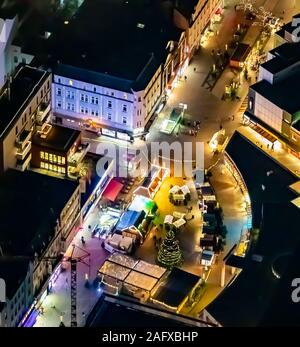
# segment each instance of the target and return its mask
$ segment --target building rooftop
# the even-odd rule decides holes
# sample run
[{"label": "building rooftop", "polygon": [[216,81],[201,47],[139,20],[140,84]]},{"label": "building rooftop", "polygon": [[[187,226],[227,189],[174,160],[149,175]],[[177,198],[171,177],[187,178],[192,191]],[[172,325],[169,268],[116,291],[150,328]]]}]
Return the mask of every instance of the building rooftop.
[{"label": "building rooftop", "polygon": [[[178,316],[169,312],[158,310],[151,307],[151,311],[147,310],[146,306],[142,305],[135,301],[133,306],[132,302],[129,302],[128,307],[120,302],[116,303],[106,299],[106,296],[102,295],[100,299],[91,313],[87,320],[87,326],[90,327],[145,327],[149,328],[150,327],[184,327],[188,324],[178,319]],[[115,302],[115,297],[113,299]]]},{"label": "building rooftop", "polygon": [[200,280],[200,277],[190,273],[182,270],[178,268],[173,268],[171,272],[165,281],[163,285],[161,285],[153,297],[153,299],[160,302],[172,307],[177,308],[189,294],[196,285]]},{"label": "building rooftop", "polygon": [[0,243],[3,254],[9,256],[32,256],[36,254],[40,255],[46,248],[49,241],[53,236],[54,231],[54,227],[63,209],[74,193],[78,186],[78,182],[56,178],[40,174],[30,171],[21,172],[10,169],[3,174],[0,180]]},{"label": "building rooftop", "polygon": [[[7,82],[4,86],[0,92],[0,137],[2,137],[10,127],[12,127],[17,120],[19,115],[25,108],[28,102],[32,99],[36,92],[44,81],[49,75],[50,73],[26,66],[22,66],[18,71],[13,78],[11,83]],[[9,85],[11,87],[8,89]]]},{"label": "building rooftop", "polygon": [[300,76],[300,71],[297,71],[296,73],[289,75],[285,78],[278,81],[272,84],[265,80],[260,81],[255,84],[251,86],[251,89],[261,95],[280,108],[286,111],[292,115],[300,110],[300,100],[298,91],[297,87],[299,82]]},{"label": "building rooftop", "polygon": [[167,2],[161,2],[154,3],[148,0],[132,0],[128,1],[120,0],[86,0],[69,22],[69,24],[58,26],[56,32],[52,34],[48,41],[49,45],[48,50],[51,56],[50,65],[55,66],[57,62],[67,65],[97,73],[97,78],[105,78],[105,75],[120,78],[111,82],[110,87],[119,88],[120,79],[131,82],[131,88],[135,90],[143,89],[148,84],[154,73],[165,60],[168,54],[167,45],[170,40],[178,41],[182,31],[176,28],[172,22],[172,16],[173,6],[167,6]]},{"label": "building rooftop", "polygon": [[33,139],[33,144],[44,148],[66,153],[70,150],[80,135],[81,131],[68,128],[55,125],[53,125],[49,133],[46,138],[41,138],[38,132],[34,134]]},{"label": "building rooftop", "polygon": [[[283,38],[285,38],[285,33],[288,32],[290,34],[292,34],[295,29],[295,26],[292,26],[292,21],[288,23],[283,26],[280,30],[276,32],[276,34]],[[300,18],[300,13],[294,16],[292,17],[295,18]]]},{"label": "building rooftop", "polygon": [[[225,149],[237,166],[243,177],[249,192],[252,205],[253,227],[261,229],[256,242],[252,242],[251,247],[246,255],[244,268],[232,284],[225,289],[207,309],[218,322],[225,326],[252,326],[267,325],[276,321],[279,325],[297,318],[295,309],[289,312],[285,309],[286,315],[283,315],[281,309],[290,306],[291,294],[282,297],[281,287],[291,286],[291,282],[287,281],[288,275],[299,269],[298,263],[292,261],[293,257],[299,254],[300,240],[299,228],[300,216],[300,210],[290,202],[298,196],[288,186],[298,181],[297,177],[279,165],[239,133],[236,132]],[[280,279],[276,276],[280,267]],[[294,321],[293,325],[300,322],[300,319]],[[273,171],[269,176],[265,173]],[[254,260],[261,258],[260,262]],[[262,191],[262,185],[266,187]],[[290,254],[290,258],[284,257]]]},{"label": "building rooftop", "polygon": [[30,260],[28,258],[20,257],[7,257],[3,256],[5,257],[0,257],[0,278],[4,279],[6,286],[6,294],[7,298],[12,299],[18,289],[22,283],[26,276],[29,269],[29,264]]}]

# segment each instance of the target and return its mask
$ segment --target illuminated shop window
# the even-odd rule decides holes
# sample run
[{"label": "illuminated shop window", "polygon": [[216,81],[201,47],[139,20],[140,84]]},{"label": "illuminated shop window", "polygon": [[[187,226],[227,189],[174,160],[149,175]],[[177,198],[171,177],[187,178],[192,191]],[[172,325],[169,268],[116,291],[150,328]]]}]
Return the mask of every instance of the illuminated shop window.
[{"label": "illuminated shop window", "polygon": [[44,152],[42,150],[40,153],[40,158],[43,159],[44,159]]}]

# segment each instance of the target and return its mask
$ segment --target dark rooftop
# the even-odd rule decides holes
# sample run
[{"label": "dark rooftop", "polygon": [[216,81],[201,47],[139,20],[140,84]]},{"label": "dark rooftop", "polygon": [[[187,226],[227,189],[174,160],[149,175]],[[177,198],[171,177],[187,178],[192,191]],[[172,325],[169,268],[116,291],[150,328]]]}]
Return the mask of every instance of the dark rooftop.
[{"label": "dark rooftop", "polygon": [[53,125],[49,133],[46,138],[41,138],[37,132],[33,137],[33,144],[44,148],[66,153],[70,150],[80,135],[81,131],[68,128],[55,125]]},{"label": "dark rooftop", "polygon": [[232,55],[231,58],[231,60],[242,62],[246,60],[247,57],[250,52],[251,48],[248,44],[243,43],[239,43]]},{"label": "dark rooftop", "polygon": [[30,171],[21,172],[10,169],[2,175],[0,182],[0,244],[4,255],[11,256],[33,256],[35,253],[40,254],[45,250],[50,238],[53,238],[54,228],[62,210],[78,187],[78,182],[56,178],[40,174]]},{"label": "dark rooftop", "polygon": [[160,286],[153,298],[158,301],[177,308],[183,301],[199,281],[200,277],[190,273],[182,270],[178,268],[173,268],[169,275],[166,279],[165,284]]},{"label": "dark rooftop", "polygon": [[36,91],[44,81],[45,78],[49,76],[48,72],[43,71],[33,68],[26,66],[20,68],[13,78],[12,82],[10,86],[10,100],[9,100],[7,91],[8,83],[6,83],[0,93],[0,137],[2,137],[8,128],[11,127],[18,118],[17,118],[26,106],[26,101],[32,100],[30,99],[35,95]]},{"label": "dark rooftop", "polygon": [[[292,21],[286,24],[277,32],[275,33],[278,35],[282,37],[283,39],[285,36],[285,32],[287,32],[291,34],[292,34],[295,29],[295,26],[292,26]],[[295,18],[300,18],[300,13],[294,16],[292,17]]]},{"label": "dark rooftop", "polygon": [[298,89],[298,86],[300,78],[300,71],[296,72],[296,73],[289,75],[285,78],[277,82],[278,83],[271,84],[265,80],[260,81],[252,86],[250,88],[270,101],[277,106],[286,111],[292,115],[300,110],[300,101]]},{"label": "dark rooftop", "polygon": [[[288,187],[297,180],[296,176],[283,168],[245,138],[240,133],[236,132],[227,146],[226,150],[241,172],[247,186],[252,204],[253,224],[255,228],[261,228],[257,241],[251,243],[251,247],[245,258],[244,268],[235,281],[220,294],[213,303],[208,306],[207,311],[224,326],[253,326],[266,325],[276,321],[278,325],[297,318],[292,311],[286,315],[282,315],[281,308],[290,305],[291,295],[285,296],[280,288],[290,286],[292,282],[286,282],[288,273],[296,272],[299,265],[290,261],[281,263],[282,278],[278,279],[274,274],[274,265],[287,254],[291,255],[291,259],[299,251],[300,241],[299,227],[300,217],[300,210],[292,204],[291,200],[297,197]],[[261,262],[256,261],[254,255],[258,255],[262,258]],[[272,175],[266,176],[268,171],[273,171]],[[300,324],[298,311],[298,319],[293,322]],[[262,191],[262,185],[266,187]]]},{"label": "dark rooftop", "polygon": [[[167,318],[165,312],[156,314],[151,313],[139,308],[128,307],[124,305],[113,303],[105,299],[104,294],[102,296],[90,315],[87,320],[87,326],[90,327],[134,327],[138,328],[145,327],[183,327],[187,325],[180,321],[171,318]],[[139,302],[135,302],[135,306],[139,306]],[[168,313],[168,316],[172,316],[172,313]]]},{"label": "dark rooftop", "polygon": [[4,279],[6,286],[6,296],[10,299],[13,297],[23,281],[26,276],[29,269],[29,259],[22,257],[0,257],[0,278]]},{"label": "dark rooftop", "polygon": [[174,26],[172,22],[173,5],[168,2],[155,2],[148,0],[132,0],[128,1],[120,0],[86,0],[67,25],[61,25],[49,39],[49,52],[52,56],[52,65],[56,65],[58,61],[63,64],[96,72],[103,75],[107,74],[124,80],[131,81],[131,86],[135,91],[144,88],[160,65],[165,59],[168,53],[166,49],[167,43],[171,40],[178,41],[181,31]]}]

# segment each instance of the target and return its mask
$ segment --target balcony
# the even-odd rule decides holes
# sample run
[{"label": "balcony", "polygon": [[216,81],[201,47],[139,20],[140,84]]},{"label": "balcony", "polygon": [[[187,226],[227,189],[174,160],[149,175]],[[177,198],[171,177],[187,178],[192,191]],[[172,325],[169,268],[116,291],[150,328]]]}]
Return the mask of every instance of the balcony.
[{"label": "balcony", "polygon": [[31,130],[27,130],[23,129],[23,130],[17,138],[16,140],[16,144],[17,148],[21,150],[21,153],[24,150],[25,146],[31,139],[32,134]]},{"label": "balcony", "polygon": [[42,103],[39,108],[37,112],[36,119],[38,125],[42,125],[45,121],[46,123],[46,119],[50,112],[50,104]]},{"label": "balcony", "polygon": [[17,169],[21,171],[25,171],[28,166],[30,162],[32,157],[31,153],[29,154],[28,154],[26,158],[23,160],[17,160],[17,162],[16,169]]},{"label": "balcony", "polygon": [[17,159],[22,161],[26,158],[27,154],[31,151],[31,141],[27,141],[29,142],[26,142],[23,149],[21,148],[18,149],[16,154],[17,158]]},{"label": "balcony", "polygon": [[90,148],[90,144],[88,143],[84,144],[81,144],[76,152],[68,157],[68,165],[75,168],[75,167],[79,166],[78,165],[84,158],[88,152]]}]

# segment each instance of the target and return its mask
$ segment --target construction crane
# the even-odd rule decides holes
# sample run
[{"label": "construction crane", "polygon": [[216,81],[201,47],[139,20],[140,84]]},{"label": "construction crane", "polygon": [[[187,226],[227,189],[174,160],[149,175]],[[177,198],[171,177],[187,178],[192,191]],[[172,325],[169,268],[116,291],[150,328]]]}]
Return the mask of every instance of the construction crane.
[{"label": "construction crane", "polygon": [[[89,267],[89,278],[90,276],[90,253],[85,250],[82,248],[73,244],[72,245],[72,250],[70,256],[66,255],[63,261],[65,261],[70,262],[71,266],[71,327],[77,327],[77,263],[81,263]],[[75,256],[75,248],[81,251],[81,255],[79,256]],[[88,263],[84,260],[88,258]]]}]

